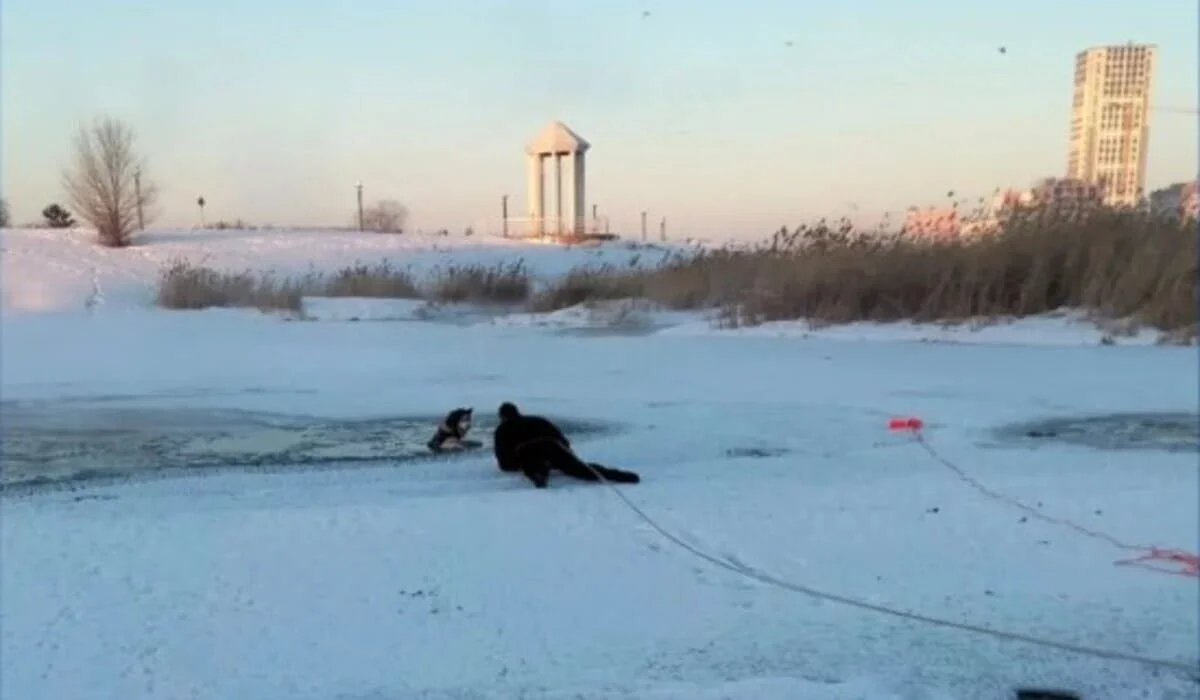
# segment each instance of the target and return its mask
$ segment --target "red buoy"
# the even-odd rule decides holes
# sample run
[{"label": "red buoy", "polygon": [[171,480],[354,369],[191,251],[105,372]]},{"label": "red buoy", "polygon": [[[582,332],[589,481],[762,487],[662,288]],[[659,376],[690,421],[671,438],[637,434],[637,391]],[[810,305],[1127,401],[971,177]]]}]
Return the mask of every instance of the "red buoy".
[{"label": "red buoy", "polygon": [[894,417],[889,420],[888,425],[889,430],[896,431],[910,431],[915,432],[920,431],[923,427],[923,422],[920,418],[914,417]]}]

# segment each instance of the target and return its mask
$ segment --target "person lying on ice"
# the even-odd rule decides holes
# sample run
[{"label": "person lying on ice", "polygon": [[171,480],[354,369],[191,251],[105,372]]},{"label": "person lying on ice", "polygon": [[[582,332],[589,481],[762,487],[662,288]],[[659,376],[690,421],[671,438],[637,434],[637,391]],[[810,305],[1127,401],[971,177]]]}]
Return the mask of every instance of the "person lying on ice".
[{"label": "person lying on ice", "polygon": [[566,475],[585,481],[603,480],[615,483],[640,483],[640,476],[636,473],[585,462],[575,455],[567,438],[550,420],[539,416],[522,414],[514,404],[505,401],[499,408],[500,423],[494,431],[494,451],[500,470],[507,472],[523,472],[538,489],[546,488],[550,472],[555,469]]}]

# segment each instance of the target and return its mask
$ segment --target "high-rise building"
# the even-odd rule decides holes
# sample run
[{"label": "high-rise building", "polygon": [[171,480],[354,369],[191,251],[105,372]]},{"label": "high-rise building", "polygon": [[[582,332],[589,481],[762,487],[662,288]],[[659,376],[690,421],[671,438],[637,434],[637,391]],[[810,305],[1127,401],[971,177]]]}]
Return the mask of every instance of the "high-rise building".
[{"label": "high-rise building", "polygon": [[1156,49],[1155,45],[1129,44],[1090,48],[1078,53],[1075,61],[1074,86],[1067,178],[1102,185],[1105,203],[1114,206],[1133,206],[1140,201],[1144,193],[1151,109],[1150,100]]}]

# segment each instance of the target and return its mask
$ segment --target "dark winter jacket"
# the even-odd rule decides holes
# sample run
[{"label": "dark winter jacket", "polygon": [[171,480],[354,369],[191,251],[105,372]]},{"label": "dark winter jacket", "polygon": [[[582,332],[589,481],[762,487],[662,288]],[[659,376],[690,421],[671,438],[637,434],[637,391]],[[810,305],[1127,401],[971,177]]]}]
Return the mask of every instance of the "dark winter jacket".
[{"label": "dark winter jacket", "polygon": [[507,472],[522,471],[518,453],[523,446],[535,441],[544,440],[555,441],[570,450],[570,442],[557,426],[549,420],[540,416],[518,414],[514,405],[510,410],[501,410],[501,422],[494,431],[493,441],[496,460],[500,469]]}]

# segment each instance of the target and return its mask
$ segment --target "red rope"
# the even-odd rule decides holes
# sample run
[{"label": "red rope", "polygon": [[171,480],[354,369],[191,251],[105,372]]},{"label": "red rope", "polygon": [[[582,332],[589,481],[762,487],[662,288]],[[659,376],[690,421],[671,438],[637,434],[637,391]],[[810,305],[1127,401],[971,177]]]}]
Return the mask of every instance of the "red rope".
[{"label": "red rope", "polygon": [[1200,578],[1200,556],[1182,550],[1131,544],[1122,541],[1106,533],[1083,526],[1073,521],[1048,515],[1012,497],[989,488],[956,464],[939,453],[924,437],[922,432],[923,424],[919,418],[894,419],[888,424],[891,429],[911,432],[916,442],[936,461],[953,472],[961,480],[982,494],[1026,513],[1034,519],[1073,530],[1083,536],[1107,542],[1116,548],[1139,555],[1113,562],[1115,566],[1136,566],[1164,573]]}]

